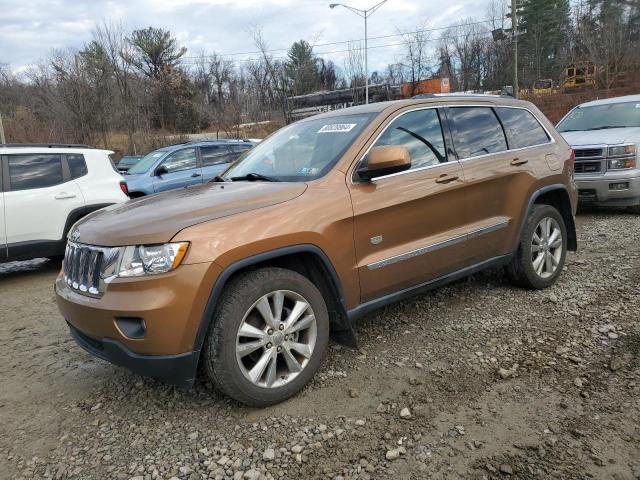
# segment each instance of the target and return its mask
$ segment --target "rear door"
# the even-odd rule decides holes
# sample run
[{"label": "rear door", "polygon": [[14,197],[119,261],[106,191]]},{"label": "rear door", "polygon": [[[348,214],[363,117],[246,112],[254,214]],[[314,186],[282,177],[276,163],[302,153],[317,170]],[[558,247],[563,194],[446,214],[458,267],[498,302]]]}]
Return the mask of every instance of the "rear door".
[{"label": "rear door", "polygon": [[47,242],[63,240],[64,228],[70,213],[74,210],[84,206],[84,199],[78,186],[71,178],[67,163],[62,161],[62,155],[45,153],[43,154],[13,154],[4,156],[4,190],[5,233],[10,256],[21,254],[23,248],[32,248],[33,242]]},{"label": "rear door", "polygon": [[202,169],[198,164],[196,151],[196,147],[189,147],[174,152],[168,155],[155,170],[157,171],[159,167],[165,167],[167,172],[156,175],[154,171],[153,184],[155,192],[161,192],[202,183]]},{"label": "rear door", "polygon": [[202,168],[203,182],[206,183],[226,169],[237,156],[237,155],[233,153],[228,145],[220,144],[215,145],[198,146]]},{"label": "rear door", "polygon": [[[529,130],[532,126],[522,124],[518,118],[514,119],[510,107],[472,106],[452,106],[447,109],[447,114],[452,126],[455,148],[464,172],[467,197],[467,221],[470,227],[470,239],[467,252],[471,261],[477,262],[508,253],[513,247],[519,228],[523,208],[526,204],[535,180],[535,169],[539,161],[545,162],[544,157],[536,148],[509,148],[507,132],[514,147],[517,139],[525,145],[527,138],[535,137],[539,132]],[[510,110],[499,117],[498,109]]]},{"label": "rear door", "polygon": [[367,183],[348,179],[354,214],[354,237],[363,302],[418,284],[460,268],[465,239],[464,182],[461,164],[446,150],[439,110],[435,108],[422,108],[402,112],[389,123],[372,146],[392,145],[407,146],[412,163],[411,170],[376,178]]}]

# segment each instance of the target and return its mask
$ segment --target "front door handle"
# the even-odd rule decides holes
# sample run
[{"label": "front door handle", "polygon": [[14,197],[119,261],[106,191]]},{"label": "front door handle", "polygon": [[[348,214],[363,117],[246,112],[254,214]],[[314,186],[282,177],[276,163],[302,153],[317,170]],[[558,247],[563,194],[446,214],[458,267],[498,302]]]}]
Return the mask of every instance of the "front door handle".
[{"label": "front door handle", "polygon": [[199,177],[202,175],[198,173],[194,173],[190,176],[193,178]]},{"label": "front door handle", "polygon": [[446,174],[443,174],[435,179],[436,184],[437,183],[448,183],[459,179],[459,176],[455,175],[451,176]]},{"label": "front door handle", "polygon": [[68,199],[75,198],[76,196],[76,194],[64,192],[60,192],[53,197],[56,199]]},{"label": "front door handle", "polygon": [[515,158],[509,163],[513,166],[519,166],[528,163],[528,161],[527,159],[523,159]]}]

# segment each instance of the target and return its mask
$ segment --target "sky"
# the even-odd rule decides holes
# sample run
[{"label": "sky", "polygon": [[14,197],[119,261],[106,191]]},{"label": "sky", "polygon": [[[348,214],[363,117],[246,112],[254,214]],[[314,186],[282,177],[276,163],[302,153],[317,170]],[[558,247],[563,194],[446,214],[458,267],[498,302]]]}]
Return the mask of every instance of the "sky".
[{"label": "sky", "polygon": [[[90,38],[97,22],[122,22],[126,30],[152,26],[168,29],[188,51],[185,57],[187,63],[200,54],[214,52],[239,62],[256,55],[250,31],[259,28],[270,49],[284,49],[272,53],[276,57],[286,55],[286,49],[295,41],[304,39],[314,44],[316,53],[335,62],[342,68],[347,44],[321,45],[364,38],[364,20],[342,7],[330,9],[328,5],[333,0],[111,0],[0,0],[0,63],[8,64],[14,73],[19,74],[46,57],[54,49],[80,49]],[[389,0],[368,19],[369,38],[412,31],[419,27],[436,28],[447,26],[464,18],[486,19],[487,15],[484,1],[458,0],[451,2],[440,0]],[[383,70],[386,65],[400,58],[402,46],[387,45],[401,43],[401,36],[370,40],[369,71]],[[378,0],[344,0],[347,4],[357,8],[368,8],[376,4]],[[441,32],[433,32],[434,39]]]}]

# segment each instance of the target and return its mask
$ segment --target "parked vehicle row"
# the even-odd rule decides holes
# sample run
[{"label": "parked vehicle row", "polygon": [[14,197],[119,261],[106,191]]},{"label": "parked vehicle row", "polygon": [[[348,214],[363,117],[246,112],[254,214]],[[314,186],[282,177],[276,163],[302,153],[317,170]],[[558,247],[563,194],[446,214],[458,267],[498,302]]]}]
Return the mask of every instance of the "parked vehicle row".
[{"label": "parked vehicle row", "polygon": [[[368,311],[489,267],[505,266],[513,282],[527,288],[546,288],[561,274],[567,250],[577,249],[573,217],[577,201],[571,148],[532,103],[500,98],[464,96],[378,103],[318,115],[287,126],[259,144],[208,184],[107,207],[84,218],[70,232],[63,269],[55,283],[57,303],[77,344],[94,355],[138,372],[181,385],[193,384],[199,364],[219,390],[244,403],[260,406],[282,401],[299,391],[319,369],[330,335],[354,346],[353,322]],[[146,171],[148,175],[162,167],[163,159],[150,157]],[[203,145],[191,146],[191,166],[201,158]],[[165,151],[161,155],[183,157],[182,149]]]},{"label": "parked vehicle row", "polygon": [[174,145],[153,151],[140,160],[126,172],[126,180],[130,196],[134,198],[179,188],[208,182],[224,170],[234,161],[253,146],[254,142],[242,140],[218,140],[214,141],[191,142]]}]

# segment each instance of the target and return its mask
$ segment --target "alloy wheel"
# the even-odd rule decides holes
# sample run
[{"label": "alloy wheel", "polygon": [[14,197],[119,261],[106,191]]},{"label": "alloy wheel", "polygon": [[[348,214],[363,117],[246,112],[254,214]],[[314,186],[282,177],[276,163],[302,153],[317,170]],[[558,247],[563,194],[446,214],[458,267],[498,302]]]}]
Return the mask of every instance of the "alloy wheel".
[{"label": "alloy wheel", "polygon": [[293,380],[308,364],[316,344],[317,330],[316,318],[309,302],[300,294],[287,290],[277,290],[264,295],[257,300],[246,312],[238,330],[236,340],[236,359],[244,377],[254,385],[265,388],[274,388],[283,386]]},{"label": "alloy wheel", "polygon": [[531,245],[531,260],[533,268],[536,274],[542,278],[549,278],[555,273],[559,265],[563,252],[563,241],[561,228],[556,219],[549,217],[543,217],[534,230]]}]

